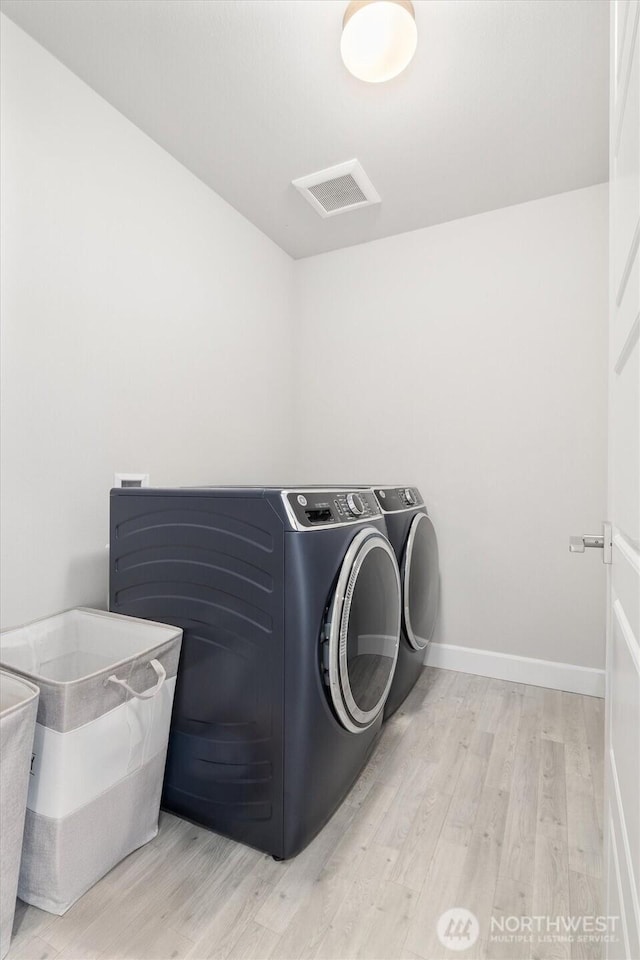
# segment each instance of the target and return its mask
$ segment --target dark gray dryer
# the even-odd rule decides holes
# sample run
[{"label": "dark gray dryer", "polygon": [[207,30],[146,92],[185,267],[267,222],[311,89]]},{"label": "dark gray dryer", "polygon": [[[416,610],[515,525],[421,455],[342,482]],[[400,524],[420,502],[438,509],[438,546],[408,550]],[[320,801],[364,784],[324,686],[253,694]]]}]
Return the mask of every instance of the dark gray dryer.
[{"label": "dark gray dryer", "polygon": [[435,530],[419,490],[414,487],[377,487],[374,491],[385,517],[388,537],[395,550],[400,567],[402,594],[402,630],[396,670],[384,710],[385,718],[391,716],[402,703],[416,682],[423,666],[426,648],[433,634],[437,617],[440,587],[438,546]]},{"label": "dark gray dryer", "polygon": [[110,607],[113,611],[174,624],[184,629],[163,795],[165,808],[280,858],[292,857],[314,837],[344,798],[366,762],[378,736],[398,654],[401,613],[399,571],[376,497],[371,491],[266,488],[122,489],[111,491]]}]

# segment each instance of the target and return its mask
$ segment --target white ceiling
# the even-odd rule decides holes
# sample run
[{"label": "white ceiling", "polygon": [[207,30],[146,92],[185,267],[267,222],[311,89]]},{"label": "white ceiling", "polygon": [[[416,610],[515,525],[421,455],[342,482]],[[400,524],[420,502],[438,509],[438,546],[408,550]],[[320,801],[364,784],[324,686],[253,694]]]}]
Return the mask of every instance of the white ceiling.
[{"label": "white ceiling", "polygon": [[[2,0],[1,9],[120,111],[293,256],[302,257],[601,182],[608,178],[608,0],[417,0],[418,50],[408,70],[387,84],[365,84],[348,75],[339,56],[340,23],[348,0]],[[382,198],[381,205],[322,220],[290,184],[293,179],[357,156]]]}]

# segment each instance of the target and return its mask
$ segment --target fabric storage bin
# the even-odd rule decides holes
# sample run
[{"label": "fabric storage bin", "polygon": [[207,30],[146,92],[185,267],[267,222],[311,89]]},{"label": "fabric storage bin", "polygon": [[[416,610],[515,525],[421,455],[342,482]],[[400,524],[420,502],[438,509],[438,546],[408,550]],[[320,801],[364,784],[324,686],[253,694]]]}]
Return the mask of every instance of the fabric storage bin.
[{"label": "fabric storage bin", "polygon": [[52,913],[61,914],[124,857],[157,835],[160,799],[182,633],[179,628],[81,607],[4,633],[0,637],[0,665],[37,683],[40,689],[18,890],[19,898]]},{"label": "fabric storage bin", "polygon": [[0,933],[0,959],[9,951],[14,915],[24,828],[26,803],[39,691],[34,684],[0,670]]}]

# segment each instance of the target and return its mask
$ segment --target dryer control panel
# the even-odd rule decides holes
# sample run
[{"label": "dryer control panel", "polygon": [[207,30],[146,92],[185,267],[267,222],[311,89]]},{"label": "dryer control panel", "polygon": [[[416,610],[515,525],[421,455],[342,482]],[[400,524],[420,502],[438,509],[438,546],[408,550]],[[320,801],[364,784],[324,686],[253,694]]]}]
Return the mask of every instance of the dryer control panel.
[{"label": "dryer control panel", "polygon": [[313,529],[365,521],[381,516],[381,510],[376,497],[371,490],[361,489],[341,490],[325,489],[302,490],[297,491],[283,491],[282,496],[294,529]]},{"label": "dryer control panel", "polygon": [[396,512],[413,508],[423,506],[424,502],[419,490],[414,487],[392,487],[390,488],[375,488],[375,495],[382,510],[384,513]]}]

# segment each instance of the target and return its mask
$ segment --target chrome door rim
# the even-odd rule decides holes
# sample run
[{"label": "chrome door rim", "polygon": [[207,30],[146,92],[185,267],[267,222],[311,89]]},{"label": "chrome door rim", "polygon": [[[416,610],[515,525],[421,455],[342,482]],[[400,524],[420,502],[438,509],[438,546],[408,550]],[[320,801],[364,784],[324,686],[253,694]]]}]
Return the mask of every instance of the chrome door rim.
[{"label": "chrome door rim", "polygon": [[[342,563],[331,607],[329,638],[329,680],[333,704],[342,723],[350,732],[362,733],[372,725],[383,709],[393,678],[398,655],[401,620],[401,592],[400,577],[395,554],[388,541],[380,531],[373,527],[368,527],[358,533],[351,543]],[[391,559],[397,585],[398,610],[397,617],[397,633],[392,670],[378,705],[372,711],[363,711],[357,706],[349,683],[347,659],[347,640],[349,613],[355,584],[365,557],[375,548],[383,549]]]},{"label": "chrome door rim", "polygon": [[[435,536],[435,529],[430,519],[426,513],[418,513],[411,522],[405,550],[402,575],[402,587],[403,607],[405,631],[410,644],[414,649],[419,651],[427,648],[433,634],[433,627],[430,636],[423,641],[414,632],[411,624],[410,609],[410,569],[413,549],[418,528],[423,521],[427,521]],[[434,627],[437,618],[434,618]]]}]

